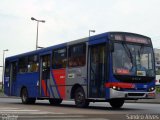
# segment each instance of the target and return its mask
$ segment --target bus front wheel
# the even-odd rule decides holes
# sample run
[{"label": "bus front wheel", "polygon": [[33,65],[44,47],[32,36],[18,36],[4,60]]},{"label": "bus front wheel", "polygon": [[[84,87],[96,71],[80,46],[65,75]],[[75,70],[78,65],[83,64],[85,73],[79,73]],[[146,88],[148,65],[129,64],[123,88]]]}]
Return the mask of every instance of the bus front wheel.
[{"label": "bus front wheel", "polygon": [[80,87],[75,90],[74,100],[75,98],[75,103],[77,107],[82,107],[80,108],[88,107],[89,103],[85,98],[85,94],[83,89]]},{"label": "bus front wheel", "polygon": [[122,107],[124,103],[124,100],[122,99],[113,99],[109,101],[109,102],[112,107],[112,108],[117,109]]},{"label": "bus front wheel", "polygon": [[23,88],[21,94],[21,99],[23,104],[34,104],[36,100],[35,98],[29,98],[28,96],[28,92],[26,88]]}]

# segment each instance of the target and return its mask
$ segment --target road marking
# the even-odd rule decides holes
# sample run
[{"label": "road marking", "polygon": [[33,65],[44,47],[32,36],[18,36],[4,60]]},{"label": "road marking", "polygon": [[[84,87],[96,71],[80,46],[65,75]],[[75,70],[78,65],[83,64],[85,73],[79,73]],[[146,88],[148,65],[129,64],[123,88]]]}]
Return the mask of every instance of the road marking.
[{"label": "road marking", "polygon": [[3,107],[4,108],[0,108],[0,113],[3,114],[10,114],[8,113],[13,114],[28,114],[26,115],[31,114],[33,115],[34,114],[63,114],[65,113],[55,112],[51,112],[39,110],[34,109],[36,110],[29,109],[17,108]]},{"label": "road marking", "polygon": [[22,116],[24,115],[20,116],[17,118],[22,119],[32,119],[30,118],[35,119],[42,118],[40,119],[44,118],[42,119],[48,119],[46,120],[51,119],[65,120],[63,119],[68,120],[109,120],[111,119],[103,118],[87,118],[86,116],[82,115],[68,115],[54,116]]},{"label": "road marking", "polygon": [[5,110],[12,109],[20,109],[18,108],[6,107],[1,107],[0,110],[4,110],[7,109]]},{"label": "road marking", "polygon": [[2,117],[12,116],[10,117],[18,116],[18,119],[38,119],[36,120],[41,119],[52,119],[52,118],[54,119],[65,120],[63,119],[68,120],[84,120],[82,119],[87,120],[108,120],[110,119],[100,118],[94,118],[90,117],[92,118],[89,117],[89,118],[85,115],[73,115],[57,112],[51,112],[40,110],[35,109],[31,109],[15,108],[7,107],[4,107],[0,108],[0,113]]},{"label": "road marking", "polygon": [[[106,118],[79,118],[79,119],[78,118],[74,118],[74,119],[71,118],[71,119],[69,118],[69,119],[65,119],[65,120],[110,120],[110,119],[106,119]],[[58,118],[58,120],[61,120],[61,119]],[[64,120],[63,118],[62,120]]]},{"label": "road marking", "polygon": [[0,110],[1,113],[1,111],[4,112],[15,112],[13,111],[18,112],[22,112],[20,111],[25,112],[36,112],[40,110],[30,110],[26,109],[25,111],[25,109],[23,110],[19,109],[21,110],[17,109],[9,110],[3,109],[5,110]]},{"label": "road marking", "polygon": [[[81,118],[86,116],[80,115],[71,115],[73,116],[69,115],[62,115],[64,116],[60,115],[62,116],[41,116],[43,118]],[[18,117],[22,118],[40,118],[40,116],[27,116],[22,115]]]},{"label": "road marking", "polygon": [[[42,115],[47,114],[54,114],[54,113],[48,112],[43,111],[45,112],[42,111],[41,113],[40,111],[36,112],[27,112],[21,111],[23,112],[19,112],[13,111],[15,112],[0,112],[0,114],[16,114],[20,115],[21,114],[32,115],[36,114],[34,115],[44,114]],[[56,114],[62,114],[60,113],[55,113]]]}]

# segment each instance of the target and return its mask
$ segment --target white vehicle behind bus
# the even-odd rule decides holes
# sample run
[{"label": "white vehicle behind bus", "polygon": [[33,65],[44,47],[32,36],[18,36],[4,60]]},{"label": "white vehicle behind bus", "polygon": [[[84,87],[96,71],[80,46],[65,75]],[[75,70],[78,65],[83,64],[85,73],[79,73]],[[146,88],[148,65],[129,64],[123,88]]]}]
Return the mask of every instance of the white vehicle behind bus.
[{"label": "white vehicle behind bus", "polygon": [[156,85],[160,85],[160,75],[156,75]]}]

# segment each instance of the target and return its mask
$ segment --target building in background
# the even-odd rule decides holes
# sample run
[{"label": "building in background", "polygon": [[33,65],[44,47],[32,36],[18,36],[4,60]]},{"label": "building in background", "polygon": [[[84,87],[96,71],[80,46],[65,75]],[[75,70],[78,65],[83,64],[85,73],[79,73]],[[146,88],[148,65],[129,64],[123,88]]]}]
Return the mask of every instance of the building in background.
[{"label": "building in background", "polygon": [[155,55],[155,60],[156,74],[156,85],[160,85],[160,49],[156,49],[155,47],[154,51]]}]

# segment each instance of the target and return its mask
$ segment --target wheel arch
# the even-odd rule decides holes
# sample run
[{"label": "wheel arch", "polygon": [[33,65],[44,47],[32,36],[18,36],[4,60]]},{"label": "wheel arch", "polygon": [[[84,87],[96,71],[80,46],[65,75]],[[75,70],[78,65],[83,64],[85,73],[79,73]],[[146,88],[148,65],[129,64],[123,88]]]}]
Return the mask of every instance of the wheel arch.
[{"label": "wheel arch", "polygon": [[28,92],[28,90],[26,86],[22,86],[20,90],[20,98],[22,95],[22,91],[25,87],[27,90]]}]

